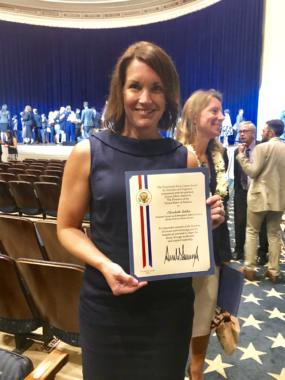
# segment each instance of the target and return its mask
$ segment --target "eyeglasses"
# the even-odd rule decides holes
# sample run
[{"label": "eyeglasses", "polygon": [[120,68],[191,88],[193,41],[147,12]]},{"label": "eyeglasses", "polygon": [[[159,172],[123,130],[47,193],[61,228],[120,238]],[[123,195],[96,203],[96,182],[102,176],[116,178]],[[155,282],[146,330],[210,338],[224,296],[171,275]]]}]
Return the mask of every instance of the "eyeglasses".
[{"label": "eyeglasses", "polygon": [[252,131],[249,129],[247,130],[240,130],[240,134],[243,133],[247,133]]}]

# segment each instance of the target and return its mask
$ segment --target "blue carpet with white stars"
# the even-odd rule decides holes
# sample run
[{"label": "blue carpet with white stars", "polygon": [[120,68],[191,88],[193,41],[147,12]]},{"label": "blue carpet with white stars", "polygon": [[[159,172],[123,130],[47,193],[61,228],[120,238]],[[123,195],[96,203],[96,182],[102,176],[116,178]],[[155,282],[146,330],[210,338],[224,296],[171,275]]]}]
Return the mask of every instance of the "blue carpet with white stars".
[{"label": "blue carpet with white stars", "polygon": [[[252,282],[245,280],[241,302],[238,315],[241,329],[239,343],[236,351],[230,356],[225,354],[220,345],[216,335],[211,336],[206,359],[204,374],[206,380],[217,380],[221,379],[240,380],[285,380],[285,253],[283,249],[281,257],[281,276],[277,283],[273,283],[268,279],[263,278],[266,267],[258,267],[257,278],[257,282]],[[234,244],[233,221],[233,213],[232,202],[230,202],[229,213],[229,225],[233,250]]]}]

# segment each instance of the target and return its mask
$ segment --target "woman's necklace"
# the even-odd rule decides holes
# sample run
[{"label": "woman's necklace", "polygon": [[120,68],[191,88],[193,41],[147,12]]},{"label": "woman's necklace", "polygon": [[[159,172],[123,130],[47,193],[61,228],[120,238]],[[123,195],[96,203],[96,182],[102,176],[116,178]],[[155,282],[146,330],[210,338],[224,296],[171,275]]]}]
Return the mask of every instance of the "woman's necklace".
[{"label": "woman's necklace", "polygon": [[[220,195],[223,199],[228,193],[228,183],[226,178],[225,167],[224,161],[221,152],[218,150],[211,150],[211,155],[213,162],[216,175],[216,189],[215,194],[216,194]],[[207,163],[200,160],[193,146],[194,145],[188,144],[190,145],[186,145],[187,149],[194,154],[199,166],[207,166]]]}]

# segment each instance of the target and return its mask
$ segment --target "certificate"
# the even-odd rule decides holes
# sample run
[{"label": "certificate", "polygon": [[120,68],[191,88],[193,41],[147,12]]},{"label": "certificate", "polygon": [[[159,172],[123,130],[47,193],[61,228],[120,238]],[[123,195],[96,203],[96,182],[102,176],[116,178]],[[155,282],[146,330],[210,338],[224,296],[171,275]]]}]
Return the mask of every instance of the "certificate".
[{"label": "certificate", "polygon": [[142,280],[155,280],[206,275],[214,273],[214,265],[210,208],[205,204],[209,192],[208,185],[208,172],[206,168],[196,168],[194,169],[183,169],[150,171],[126,172],[126,186],[130,265],[131,274]]}]

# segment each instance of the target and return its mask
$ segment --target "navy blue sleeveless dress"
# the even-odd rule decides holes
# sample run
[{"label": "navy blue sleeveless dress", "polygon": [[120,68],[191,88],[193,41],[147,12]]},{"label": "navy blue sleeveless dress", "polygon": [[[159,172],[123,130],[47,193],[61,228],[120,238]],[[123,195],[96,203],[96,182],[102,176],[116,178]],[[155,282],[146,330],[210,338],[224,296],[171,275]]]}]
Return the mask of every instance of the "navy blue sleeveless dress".
[{"label": "navy blue sleeveless dress", "polygon": [[[149,282],[147,286],[132,294],[114,297],[101,272],[87,265],[84,276],[80,304],[80,334],[82,353],[84,380],[184,380],[184,376],[192,327],[194,297],[190,278]],[[91,151],[91,173],[90,177],[91,197],[90,208],[92,241],[103,253],[129,273],[128,238],[126,207],[125,171],[186,168],[187,151],[181,144],[171,139],[147,140],[137,140],[118,135],[108,130],[90,137]]]}]

